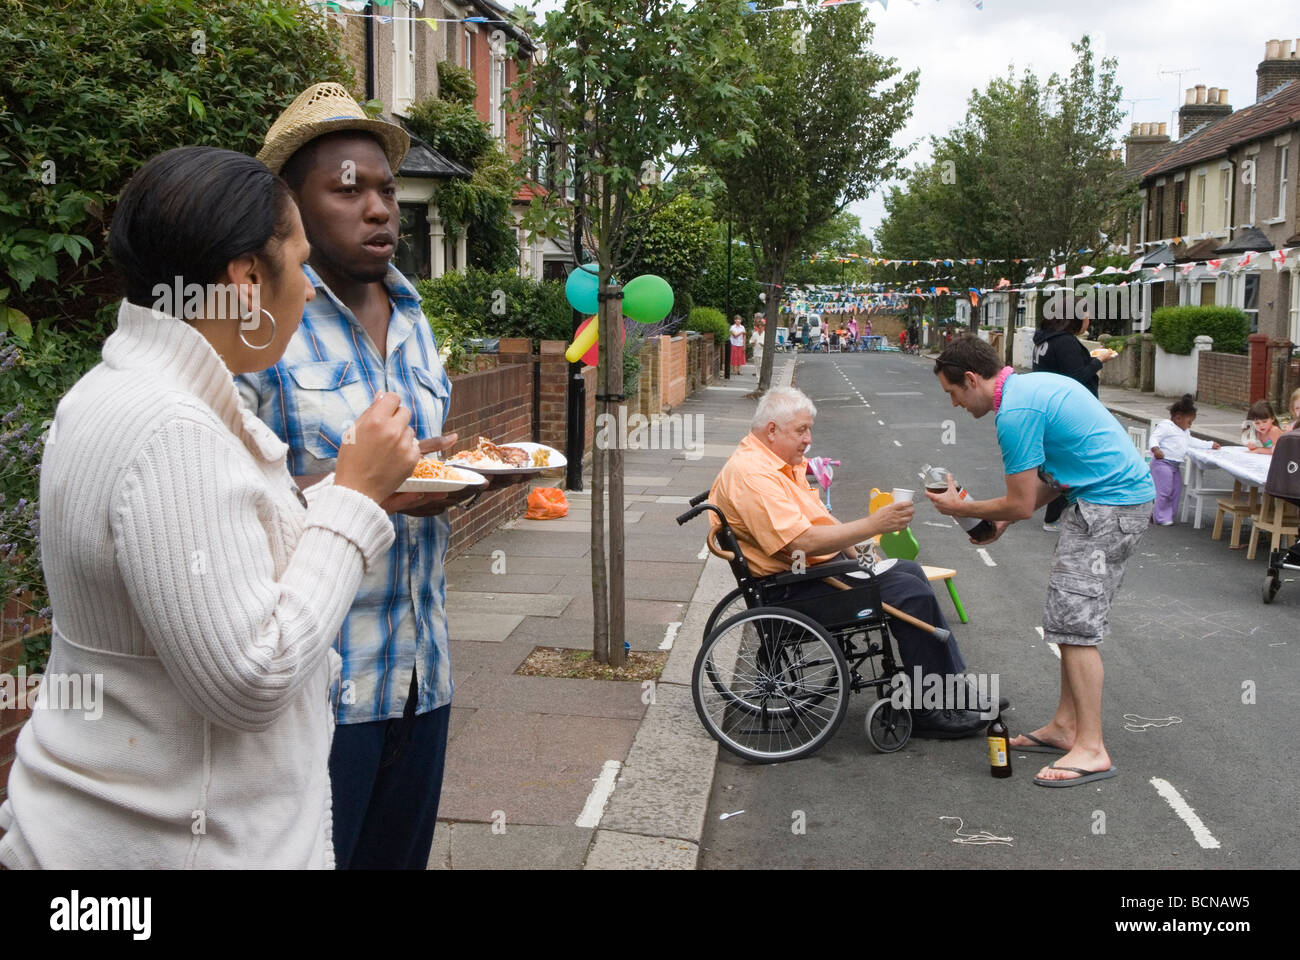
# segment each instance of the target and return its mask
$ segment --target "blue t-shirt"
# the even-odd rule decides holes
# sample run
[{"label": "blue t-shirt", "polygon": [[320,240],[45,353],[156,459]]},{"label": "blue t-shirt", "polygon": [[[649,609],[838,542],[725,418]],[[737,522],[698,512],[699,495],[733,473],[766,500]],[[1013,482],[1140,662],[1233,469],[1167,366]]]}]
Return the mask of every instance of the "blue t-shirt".
[{"label": "blue t-shirt", "polygon": [[1006,475],[1011,475],[1041,466],[1062,488],[1070,503],[1079,499],[1105,505],[1131,505],[1153,500],[1156,491],[1148,468],[1120,423],[1085,387],[1073,379],[1050,373],[1015,374],[1006,379],[995,422]]}]

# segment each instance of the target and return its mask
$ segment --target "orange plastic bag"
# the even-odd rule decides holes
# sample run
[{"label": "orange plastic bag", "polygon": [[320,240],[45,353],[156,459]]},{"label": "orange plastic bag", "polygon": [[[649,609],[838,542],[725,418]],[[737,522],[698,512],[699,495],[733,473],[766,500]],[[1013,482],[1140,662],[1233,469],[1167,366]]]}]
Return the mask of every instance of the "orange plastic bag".
[{"label": "orange plastic bag", "polygon": [[528,507],[525,519],[538,520],[564,518],[568,512],[568,503],[563,491],[557,488],[538,488],[532,490],[528,496]]}]

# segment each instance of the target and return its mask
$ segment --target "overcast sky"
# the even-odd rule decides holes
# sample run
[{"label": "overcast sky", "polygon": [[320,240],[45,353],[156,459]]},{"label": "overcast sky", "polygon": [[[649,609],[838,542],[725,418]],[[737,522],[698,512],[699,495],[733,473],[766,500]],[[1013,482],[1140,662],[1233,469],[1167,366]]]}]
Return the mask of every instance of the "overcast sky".
[{"label": "overcast sky", "polygon": [[[876,28],[874,46],[882,55],[895,58],[903,71],[920,68],[920,85],[911,119],[897,139],[900,144],[916,143],[907,165],[929,159],[929,136],[943,134],[963,118],[970,91],[983,88],[1013,62],[1018,73],[1028,66],[1044,79],[1053,72],[1066,73],[1074,59],[1069,45],[1085,33],[1092,34],[1095,51],[1118,59],[1117,76],[1125,98],[1153,98],[1122,106],[1134,121],[1167,121],[1171,135],[1177,136],[1176,112],[1186,87],[1197,85],[1227,87],[1234,110],[1255,102],[1255,68],[1263,58],[1267,39],[1300,39],[1300,12],[1293,0],[1244,4],[1210,0],[984,0],[982,11],[970,0],[891,0],[885,10],[877,0],[867,6]],[[881,191],[852,206],[869,237],[884,215]],[[552,10],[558,3],[544,0],[535,7]],[[1158,73],[1183,69],[1182,78]],[[760,7],[778,5],[779,0],[761,0]]]}]

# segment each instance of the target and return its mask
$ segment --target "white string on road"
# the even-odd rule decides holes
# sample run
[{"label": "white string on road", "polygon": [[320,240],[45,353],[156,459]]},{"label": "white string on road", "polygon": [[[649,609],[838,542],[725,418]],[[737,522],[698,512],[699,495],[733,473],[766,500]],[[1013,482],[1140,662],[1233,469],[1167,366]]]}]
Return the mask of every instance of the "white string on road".
[{"label": "white string on road", "polygon": [[672,622],[667,625],[664,638],[659,646],[658,650],[671,650],[676,636],[683,622]]},{"label": "white string on road", "polygon": [[953,843],[973,845],[981,845],[1000,844],[1009,846],[1013,845],[1013,838],[996,836],[984,830],[973,834],[963,834],[964,824],[962,818],[954,816],[940,816],[940,820],[956,820],[958,824],[956,835],[952,840]]},{"label": "white string on road", "polygon": [[1167,780],[1152,777],[1149,782],[1168,803],[1189,828],[1200,846],[1205,849],[1219,849],[1222,845],[1210,832],[1193,808],[1185,801],[1179,793]]},{"label": "white string on road", "polygon": [[1163,718],[1147,718],[1132,714],[1124,714],[1125,729],[1131,732],[1144,732],[1148,729],[1165,727],[1183,722],[1182,718],[1174,716]]}]

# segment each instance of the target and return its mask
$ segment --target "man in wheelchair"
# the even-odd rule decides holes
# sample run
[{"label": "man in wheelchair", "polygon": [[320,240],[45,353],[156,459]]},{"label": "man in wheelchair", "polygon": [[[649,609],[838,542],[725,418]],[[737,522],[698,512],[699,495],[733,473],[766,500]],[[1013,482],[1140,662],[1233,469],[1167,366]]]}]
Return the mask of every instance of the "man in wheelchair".
[{"label": "man in wheelchair", "polygon": [[[755,576],[768,576],[788,571],[800,560],[810,569],[833,560],[876,535],[905,529],[913,518],[913,503],[893,503],[868,516],[844,524],[832,517],[805,479],[806,461],[804,453],[810,445],[816,409],[810,398],[795,388],[775,388],[762,397],[751,423],[751,429],[725,464],[709,493],[709,501],[721,509],[739,542],[746,561]],[[901,560],[875,579],[883,601],[916,618],[948,632],[948,639],[942,642],[923,630],[896,618],[890,625],[908,676],[918,666],[925,675],[944,678],[944,690],[954,690],[948,678],[965,674],[966,664],[920,565]],[[912,710],[914,736],[949,739],[981,733],[987,722],[977,710],[955,709]],[[787,592],[769,599],[768,603],[835,595],[839,588],[815,577],[808,582],[778,588]]]}]

